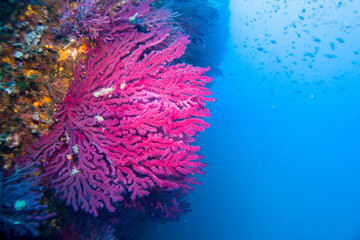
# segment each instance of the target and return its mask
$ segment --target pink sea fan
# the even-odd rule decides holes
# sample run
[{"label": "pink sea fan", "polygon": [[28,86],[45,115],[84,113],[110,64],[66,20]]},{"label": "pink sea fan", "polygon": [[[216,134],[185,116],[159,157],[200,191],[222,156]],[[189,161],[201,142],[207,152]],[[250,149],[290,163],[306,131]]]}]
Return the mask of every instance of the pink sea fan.
[{"label": "pink sea fan", "polygon": [[56,122],[50,131],[42,136],[38,143],[33,146],[30,158],[39,163],[43,171],[42,177],[61,199],[76,210],[80,208],[96,216],[98,215],[98,209],[105,207],[110,211],[115,211],[116,203],[123,200],[124,196],[129,196],[132,201],[147,196],[153,188],[165,191],[181,189],[185,192],[195,183],[195,177],[188,177],[197,173],[201,174],[205,164],[199,161],[200,156],[196,153],[200,148],[191,144],[196,133],[209,126],[202,118],[211,116],[205,106],[207,101],[212,101],[211,94],[205,86],[212,79],[203,75],[208,69],[182,64],[171,64],[172,61],[182,55],[188,42],[187,37],[181,35],[169,46],[161,50],[153,50],[155,46],[163,43],[169,34],[165,30],[151,33],[130,32],[119,36],[118,40],[90,49],[86,60],[78,64],[74,72],[75,80],[64,100],[59,106],[55,117]]}]

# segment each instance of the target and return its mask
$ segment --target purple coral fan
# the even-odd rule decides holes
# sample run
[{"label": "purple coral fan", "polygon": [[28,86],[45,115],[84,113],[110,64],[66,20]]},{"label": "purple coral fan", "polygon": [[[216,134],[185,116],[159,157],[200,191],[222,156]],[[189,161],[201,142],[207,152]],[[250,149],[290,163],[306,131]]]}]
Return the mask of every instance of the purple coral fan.
[{"label": "purple coral fan", "polygon": [[29,234],[33,236],[39,236],[39,232],[38,227],[42,222],[55,216],[55,213],[46,213],[47,205],[41,204],[42,194],[42,187],[39,187],[39,181],[34,174],[36,170],[35,162],[20,162],[9,170],[0,172],[0,231],[5,233],[11,239],[17,236],[22,236],[26,234]]},{"label": "purple coral fan", "polygon": [[79,38],[83,37],[98,41],[110,41],[114,40],[122,33],[136,30],[143,32],[148,32],[154,28],[158,29],[171,26],[172,17],[177,15],[164,8],[158,8],[151,6],[154,0],[130,1],[124,1],[106,0],[102,1],[98,0],[77,0],[75,5],[67,3],[63,8],[63,12],[61,20],[62,34],[70,37]]}]

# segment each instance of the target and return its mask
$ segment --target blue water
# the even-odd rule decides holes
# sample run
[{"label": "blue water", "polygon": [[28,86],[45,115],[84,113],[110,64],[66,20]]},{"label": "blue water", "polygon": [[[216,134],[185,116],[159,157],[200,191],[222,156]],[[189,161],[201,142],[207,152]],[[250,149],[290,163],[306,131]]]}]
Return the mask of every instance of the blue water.
[{"label": "blue water", "polygon": [[151,225],[142,239],[232,239],[257,240],[360,240],[360,55],[355,53],[360,50],[360,12],[360,3],[356,1],[296,1],[232,0],[223,10],[232,12],[229,22],[231,32],[221,69],[225,75],[216,77],[210,87],[217,102],[210,104],[212,116],[209,120],[211,127],[201,134],[197,142],[201,147],[201,153],[209,165],[206,169],[207,175],[200,177],[202,182],[188,197],[193,210],[178,222]]}]

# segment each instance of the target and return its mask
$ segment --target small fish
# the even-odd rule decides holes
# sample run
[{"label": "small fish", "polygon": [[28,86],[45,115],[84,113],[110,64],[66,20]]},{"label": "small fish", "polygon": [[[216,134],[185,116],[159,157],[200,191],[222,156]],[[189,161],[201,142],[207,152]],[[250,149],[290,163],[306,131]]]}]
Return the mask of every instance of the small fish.
[{"label": "small fish", "polygon": [[269,41],[273,44],[277,44],[278,43],[274,40]]},{"label": "small fish", "polygon": [[331,41],[330,46],[333,51],[335,50],[335,46],[334,42],[332,42]]},{"label": "small fish", "polygon": [[336,38],[337,41],[342,44],[344,43],[344,40],[341,38]]},{"label": "small fish", "polygon": [[313,58],[315,57],[313,53],[310,53],[308,52],[306,53],[302,56],[307,56]]},{"label": "small fish", "polygon": [[296,90],[298,91],[294,91],[290,94],[294,95],[292,94],[301,94],[303,92],[300,90]]},{"label": "small fish", "polygon": [[265,50],[261,47],[257,47],[258,52],[259,51],[262,51]]},{"label": "small fish", "polygon": [[337,58],[337,56],[332,54],[325,54],[325,58],[326,57],[330,59]]},{"label": "small fish", "polygon": [[359,55],[359,51],[354,51],[352,52],[356,55]]},{"label": "small fish", "polygon": [[322,40],[318,38],[314,38],[313,41],[320,43],[321,41]]},{"label": "small fish", "polygon": [[345,92],[346,90],[344,87],[340,86],[338,88],[343,91]]},{"label": "small fish", "polygon": [[319,47],[315,47],[315,53],[313,54],[317,54],[319,50]]},{"label": "small fish", "polygon": [[314,82],[315,85],[322,86],[324,83],[324,81],[318,81]]}]

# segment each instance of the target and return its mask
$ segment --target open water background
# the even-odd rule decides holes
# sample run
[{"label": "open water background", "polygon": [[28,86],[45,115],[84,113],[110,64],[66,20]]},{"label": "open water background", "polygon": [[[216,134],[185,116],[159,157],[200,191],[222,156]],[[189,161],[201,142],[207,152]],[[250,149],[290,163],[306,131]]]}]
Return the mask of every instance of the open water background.
[{"label": "open water background", "polygon": [[178,222],[151,225],[142,239],[170,240],[187,239],[305,240],[360,240],[360,45],[360,1],[308,0],[269,1],[261,0],[231,0],[229,4],[224,0],[222,8],[224,27],[218,31],[231,31],[231,35],[226,43],[227,49],[221,67],[225,75],[215,77],[210,87],[217,101],[210,104],[212,116],[209,120],[211,127],[201,134],[197,142],[201,147],[201,152],[209,166],[205,169],[206,175],[200,178],[202,182],[188,197],[193,210]]}]

